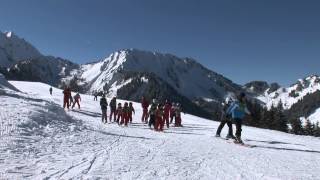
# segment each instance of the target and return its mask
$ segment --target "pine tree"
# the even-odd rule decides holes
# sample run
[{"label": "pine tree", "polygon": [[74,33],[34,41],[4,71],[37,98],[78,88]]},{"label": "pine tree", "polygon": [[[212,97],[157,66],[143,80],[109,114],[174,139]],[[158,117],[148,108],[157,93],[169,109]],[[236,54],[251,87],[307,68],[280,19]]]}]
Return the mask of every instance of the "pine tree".
[{"label": "pine tree", "polygon": [[299,135],[303,134],[303,129],[301,120],[298,118],[293,118],[290,123],[291,125],[291,133]]},{"label": "pine tree", "polygon": [[268,129],[271,129],[276,130],[277,128],[277,121],[278,121],[276,117],[276,109],[272,104],[272,106],[269,111],[267,111],[266,115],[265,113],[266,117],[265,116],[267,123],[268,121]]},{"label": "pine tree", "polygon": [[287,122],[288,124],[286,117],[284,115],[283,110],[283,106],[282,101],[280,101],[276,109],[275,110],[274,121],[275,125],[275,129],[281,131],[286,132],[288,131],[288,127]]},{"label": "pine tree", "polygon": [[319,137],[320,137],[320,128],[319,123],[318,121],[315,125],[315,127],[314,136]]},{"label": "pine tree", "polygon": [[314,125],[311,123],[309,119],[306,120],[306,125],[304,126],[304,130],[306,135],[312,135],[310,136],[314,135]]}]

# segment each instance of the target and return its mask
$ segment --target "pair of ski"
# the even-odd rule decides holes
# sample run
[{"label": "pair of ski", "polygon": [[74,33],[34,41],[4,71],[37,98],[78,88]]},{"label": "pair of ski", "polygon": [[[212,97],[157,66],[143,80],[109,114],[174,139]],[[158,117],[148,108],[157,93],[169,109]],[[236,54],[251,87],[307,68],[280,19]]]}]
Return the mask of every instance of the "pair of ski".
[{"label": "pair of ski", "polygon": [[241,143],[237,141],[236,140],[231,138],[227,138],[219,137],[220,138],[227,141],[227,143],[228,143],[232,144],[230,143],[245,147],[247,147],[251,148],[252,146],[248,144],[242,143],[244,142]]}]

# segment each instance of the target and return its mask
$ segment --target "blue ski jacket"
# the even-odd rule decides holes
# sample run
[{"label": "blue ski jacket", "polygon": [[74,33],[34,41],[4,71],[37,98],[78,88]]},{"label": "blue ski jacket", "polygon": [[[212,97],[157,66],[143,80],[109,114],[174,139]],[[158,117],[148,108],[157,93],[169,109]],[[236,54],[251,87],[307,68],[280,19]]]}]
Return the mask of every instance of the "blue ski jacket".
[{"label": "blue ski jacket", "polygon": [[238,102],[238,101],[234,102],[233,102],[229,108],[227,110],[227,114],[232,115],[230,116],[234,119],[240,119],[242,120],[245,116],[246,114],[250,114],[249,110],[247,109],[246,104]]}]

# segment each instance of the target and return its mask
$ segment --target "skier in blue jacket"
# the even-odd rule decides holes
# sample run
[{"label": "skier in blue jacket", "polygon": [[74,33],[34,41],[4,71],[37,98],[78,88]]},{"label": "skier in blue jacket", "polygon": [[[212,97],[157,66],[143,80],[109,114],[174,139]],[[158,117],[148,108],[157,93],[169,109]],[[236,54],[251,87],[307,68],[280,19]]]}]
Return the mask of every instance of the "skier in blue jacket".
[{"label": "skier in blue jacket", "polygon": [[227,114],[231,115],[231,116],[235,123],[236,127],[236,131],[235,136],[236,134],[236,138],[235,142],[238,143],[243,143],[241,139],[242,123],[243,120],[246,114],[251,115],[251,114],[248,109],[246,103],[246,97],[245,93],[240,93],[240,94],[237,99],[238,99],[237,101],[233,102],[229,108],[227,110]]}]

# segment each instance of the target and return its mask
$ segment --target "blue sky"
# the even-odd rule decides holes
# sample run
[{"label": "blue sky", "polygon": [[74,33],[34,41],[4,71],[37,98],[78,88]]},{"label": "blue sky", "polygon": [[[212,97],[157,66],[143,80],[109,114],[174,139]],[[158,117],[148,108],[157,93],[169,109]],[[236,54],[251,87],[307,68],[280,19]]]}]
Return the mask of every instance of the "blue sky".
[{"label": "blue sky", "polygon": [[299,78],[312,74],[320,74],[320,1],[312,0],[305,1],[299,0],[199,0],[45,0],[30,0],[26,1],[18,0],[1,0],[0,11],[0,31],[10,30],[29,41],[40,50],[43,54],[63,57],[75,62],[82,63],[99,60],[107,56],[114,51],[125,48],[135,48],[174,54],[181,57],[192,57],[196,59],[202,64],[240,84],[253,80],[263,80],[288,85],[294,82]]}]

